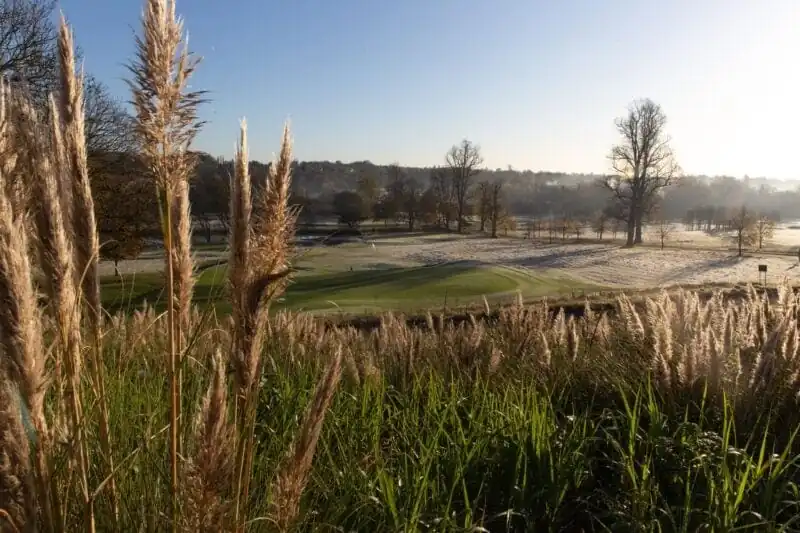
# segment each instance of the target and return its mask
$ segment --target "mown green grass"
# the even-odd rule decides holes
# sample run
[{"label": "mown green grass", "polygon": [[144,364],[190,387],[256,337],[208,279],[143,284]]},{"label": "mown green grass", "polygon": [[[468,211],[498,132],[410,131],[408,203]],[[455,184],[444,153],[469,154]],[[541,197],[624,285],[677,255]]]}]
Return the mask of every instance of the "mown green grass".
[{"label": "mown green grass", "polygon": [[[355,314],[393,310],[402,311],[422,310],[432,308],[456,309],[474,305],[485,299],[492,304],[515,298],[519,293],[525,298],[570,294],[579,291],[598,290],[593,286],[578,282],[562,274],[552,271],[529,273],[503,267],[457,262],[426,266],[343,270],[325,269],[321,271],[301,269],[297,272],[284,297],[273,306],[275,310],[342,311]],[[163,301],[163,278],[161,274],[140,274],[121,279],[108,277],[103,283],[103,301],[106,306],[115,310],[136,308],[146,301],[159,307]],[[225,312],[229,310],[225,295],[226,267],[221,265],[203,270],[198,277],[194,295],[196,303],[202,307],[212,306],[218,311]]]},{"label": "mown green grass", "polygon": [[[586,354],[587,372],[578,372],[562,359],[547,376],[533,365],[534,358],[509,360],[495,375],[467,372],[467,362],[436,358],[435,344],[424,343],[416,368],[409,370],[401,360],[384,360],[380,378],[356,384],[347,372],[324,424],[296,531],[435,531],[548,532],[593,531],[652,532],[738,531],[797,532],[800,507],[796,410],[778,417],[767,404],[760,424],[737,423],[734,405],[704,392],[673,395],[637,372],[612,372],[615,383],[594,381],[608,372],[601,366],[592,369],[593,354]],[[168,525],[164,516],[153,511],[162,508],[167,494],[168,473],[163,470],[167,441],[158,423],[169,402],[162,375],[153,362],[165,340],[158,336],[134,347],[119,339],[120,350],[131,350],[108,368],[115,443],[121,456],[129,457],[119,476],[123,530],[164,531]],[[297,346],[277,338],[264,349],[271,365],[260,397],[253,498],[254,513],[251,532],[272,531],[268,522],[257,518],[267,514],[270,482],[298,428],[298,415],[307,408],[329,346],[303,360],[289,360]],[[200,399],[205,379],[200,371],[187,372],[185,399],[189,417]],[[365,342],[352,349],[377,360],[388,347]],[[101,497],[99,524],[109,524],[106,494]],[[621,344],[621,362],[642,356]],[[507,349],[512,340],[499,331],[495,340]],[[197,348],[200,362],[212,348],[205,343]]]}]

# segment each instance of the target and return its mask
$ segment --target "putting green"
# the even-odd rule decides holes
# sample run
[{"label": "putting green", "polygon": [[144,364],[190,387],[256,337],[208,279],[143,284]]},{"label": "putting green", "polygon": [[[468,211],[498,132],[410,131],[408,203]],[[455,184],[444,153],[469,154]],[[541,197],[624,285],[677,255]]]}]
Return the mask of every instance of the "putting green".
[{"label": "putting green", "polygon": [[[274,311],[284,309],[298,311],[364,313],[394,310],[410,312],[431,309],[456,309],[480,304],[484,297],[493,304],[513,299],[519,292],[525,298],[561,295],[598,289],[567,277],[560,273],[548,270],[532,272],[491,265],[476,264],[464,261],[427,266],[343,270],[322,272],[311,270],[298,272],[283,297],[273,304]],[[104,302],[118,308],[130,308],[138,306],[145,300],[161,308],[162,294],[161,276],[147,275],[124,282],[110,280],[103,286]],[[212,305],[222,312],[229,310],[225,295],[226,267],[221,265],[203,271],[198,277],[195,289],[195,301],[202,306]]]},{"label": "putting green", "polygon": [[[275,309],[315,311],[346,311],[352,313],[362,313],[391,310],[409,311],[436,308],[457,308],[481,303],[484,297],[492,303],[515,298],[518,292],[525,298],[569,294],[577,290],[598,290],[553,271],[545,271],[534,273],[499,266],[478,265],[465,261],[426,266],[405,268],[359,269],[321,272],[302,271],[294,278],[283,298],[274,304]],[[205,287],[215,287],[224,281],[226,267],[220,266],[203,273],[198,281],[197,293],[201,299]]]}]

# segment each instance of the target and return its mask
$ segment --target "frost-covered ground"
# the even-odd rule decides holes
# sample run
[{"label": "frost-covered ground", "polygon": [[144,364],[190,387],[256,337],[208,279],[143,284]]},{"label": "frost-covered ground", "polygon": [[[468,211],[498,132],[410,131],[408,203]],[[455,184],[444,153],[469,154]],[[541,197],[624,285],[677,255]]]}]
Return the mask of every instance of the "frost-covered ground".
[{"label": "frost-covered ground", "polygon": [[[715,247],[729,247],[734,245],[735,236],[732,232],[710,233],[700,230],[687,230],[683,224],[673,224],[667,241],[673,244]],[[800,225],[795,221],[777,225],[771,238],[767,239],[763,245],[768,249],[797,249],[800,245]],[[658,231],[654,228],[645,228],[644,237],[646,241],[659,242]]]},{"label": "frost-covered ground", "polygon": [[[301,250],[303,265],[320,272],[354,268],[363,269],[384,268],[467,260],[479,263],[500,265],[524,269],[554,269],[580,280],[609,287],[653,288],[658,286],[715,283],[758,282],[758,264],[768,265],[768,282],[773,283],[786,277],[800,283],[800,269],[795,252],[800,245],[800,229],[790,229],[791,223],[778,227],[769,245],[770,250],[792,251],[792,256],[767,255],[739,258],[731,250],[733,243],[727,235],[709,235],[702,231],[688,231],[678,224],[668,240],[672,246],[679,245],[684,249],[669,248],[662,251],[653,247],[623,248],[619,239],[614,244],[537,244],[518,238],[494,239],[445,235],[409,235],[377,238],[371,244],[350,244]],[[153,250],[146,253],[138,260],[120,262],[121,271],[126,274],[161,271],[163,267],[163,252]],[[205,251],[195,254],[199,262],[225,258],[225,251]],[[101,275],[113,274],[113,264],[104,261],[101,265]],[[653,229],[645,231],[645,241],[653,243],[658,241]]]},{"label": "frost-covered ground", "polygon": [[800,280],[800,269],[796,257],[766,256],[739,258],[727,251],[716,251],[639,248],[626,249],[617,244],[536,244],[520,239],[506,239],[435,237],[375,240],[379,251],[398,259],[423,263],[463,260],[527,269],[557,269],[577,279],[610,287],[650,288],[659,286],[713,283],[758,282],[758,264],[768,265],[768,282],[776,282],[786,277],[795,281]]},{"label": "frost-covered ground", "polygon": [[[734,246],[735,236],[733,232],[719,232],[713,231],[709,233],[703,230],[689,230],[683,223],[672,223],[666,242],[670,244],[686,247],[729,248]],[[776,226],[773,235],[763,242],[765,250],[780,251],[796,251],[800,246],[800,221],[787,221]],[[654,227],[644,227],[644,238],[647,243],[659,243],[659,231]],[[517,236],[523,236],[526,231],[526,219],[522,217],[517,219]],[[590,226],[586,224],[581,233],[581,237],[592,239],[598,237]],[[616,235],[616,240],[621,242],[625,239],[624,230],[620,229]],[[612,240],[612,232],[607,229],[604,234],[604,240]],[[547,238],[547,230],[543,230],[538,234],[538,238]],[[574,234],[568,234],[569,238],[573,238]]]}]

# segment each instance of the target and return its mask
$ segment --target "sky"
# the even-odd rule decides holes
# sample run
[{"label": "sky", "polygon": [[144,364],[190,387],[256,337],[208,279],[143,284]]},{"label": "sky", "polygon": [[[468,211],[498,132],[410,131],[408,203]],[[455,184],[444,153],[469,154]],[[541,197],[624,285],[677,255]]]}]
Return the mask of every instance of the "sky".
[{"label": "sky", "polygon": [[[484,0],[177,0],[177,12],[184,18],[190,49],[203,58],[191,87],[208,91],[210,100],[199,112],[208,122],[194,148],[229,158],[233,153],[241,117],[247,119],[251,158],[264,161],[277,152],[283,123],[290,120],[298,160],[362,161],[424,166],[443,164],[445,151],[465,137],[480,145],[487,167],[598,173],[609,171],[608,153],[618,137],[613,124],[633,100],[648,97],[661,105],[668,118],[666,128],[680,164],[686,173],[800,179],[800,1],[796,0]],[[86,70],[104,81],[120,99],[129,100],[126,66],[132,56],[143,5],[139,0],[61,0],[60,5],[84,54]]]}]

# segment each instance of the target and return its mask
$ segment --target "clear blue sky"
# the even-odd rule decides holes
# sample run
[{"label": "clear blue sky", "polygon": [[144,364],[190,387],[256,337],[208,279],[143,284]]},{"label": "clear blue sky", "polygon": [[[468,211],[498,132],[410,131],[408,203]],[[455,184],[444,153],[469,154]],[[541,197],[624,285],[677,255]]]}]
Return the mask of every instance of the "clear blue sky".
[{"label": "clear blue sky", "polygon": [[[277,148],[283,120],[291,119],[298,159],[358,160],[415,165],[442,164],[445,151],[465,136],[481,145],[488,166],[585,172],[607,172],[606,155],[616,138],[613,122],[634,98],[649,97],[664,107],[680,165],[689,173],[721,174],[800,178],[800,8],[799,0],[485,0],[177,0],[177,10],[184,18],[192,49],[204,58],[193,85],[210,91],[211,102],[201,110],[208,123],[195,148],[228,157],[232,154],[240,116],[248,119],[253,158],[267,160]],[[135,0],[60,0],[84,53],[87,68],[127,101],[124,66],[133,53],[133,33],[139,30],[142,2]]]}]

